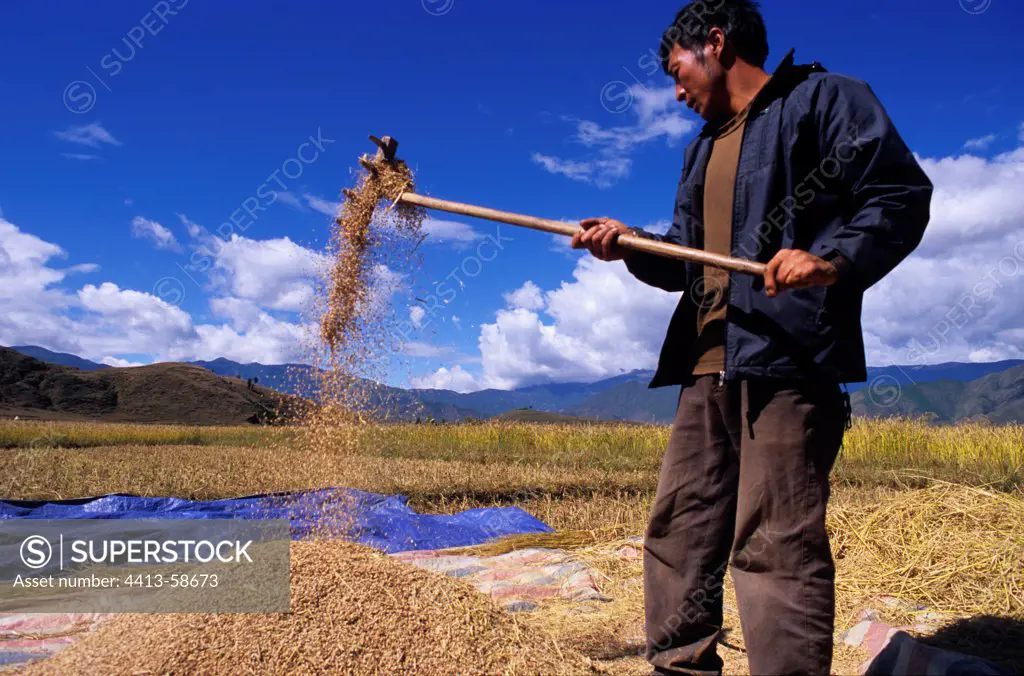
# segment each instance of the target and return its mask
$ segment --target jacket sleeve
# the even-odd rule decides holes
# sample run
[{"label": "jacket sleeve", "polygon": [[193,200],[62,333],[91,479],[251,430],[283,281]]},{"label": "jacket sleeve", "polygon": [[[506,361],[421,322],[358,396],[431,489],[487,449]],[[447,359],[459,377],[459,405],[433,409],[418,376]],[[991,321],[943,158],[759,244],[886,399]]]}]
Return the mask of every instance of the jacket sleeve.
[{"label": "jacket sleeve", "polygon": [[887,275],[919,245],[929,221],[933,185],[898,133],[880,102],[866,83],[841,76],[827,78],[812,112],[818,132],[822,161],[821,173],[834,176],[838,189],[852,201],[849,221],[812,247],[812,253],[825,258],[839,256],[846,260],[840,270],[841,282],[865,291]]},{"label": "jacket sleeve", "polygon": [[[686,266],[685,262],[642,252],[634,251],[625,261],[628,271],[638,279],[648,285],[670,292],[686,291]],[[677,219],[667,233],[663,235],[654,234],[637,228],[631,228],[632,234],[645,238],[680,245],[684,244],[679,223]]]},{"label": "jacket sleeve", "polygon": [[[688,291],[687,266],[686,262],[636,251],[625,261],[628,271],[643,283],[670,292]],[[631,229],[636,236],[682,246],[694,246],[686,238],[686,219],[693,218],[686,206],[685,192],[690,189],[687,177],[692,168],[698,139],[693,139],[684,154],[683,174],[680,179],[675,201],[672,226],[663,236],[636,228]]]}]

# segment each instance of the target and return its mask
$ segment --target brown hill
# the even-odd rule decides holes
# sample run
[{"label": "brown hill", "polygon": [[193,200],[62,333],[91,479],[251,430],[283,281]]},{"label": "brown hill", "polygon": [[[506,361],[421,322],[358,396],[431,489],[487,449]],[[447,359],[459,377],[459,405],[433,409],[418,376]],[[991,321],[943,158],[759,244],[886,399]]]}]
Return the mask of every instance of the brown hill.
[{"label": "brown hill", "polygon": [[175,363],[166,363],[140,367],[86,371],[50,364],[28,357],[8,348],[0,348],[0,416],[42,419],[93,420],[112,422],[148,422],[214,425],[281,422],[300,401],[260,386],[249,387],[245,381],[219,376],[201,367]]}]

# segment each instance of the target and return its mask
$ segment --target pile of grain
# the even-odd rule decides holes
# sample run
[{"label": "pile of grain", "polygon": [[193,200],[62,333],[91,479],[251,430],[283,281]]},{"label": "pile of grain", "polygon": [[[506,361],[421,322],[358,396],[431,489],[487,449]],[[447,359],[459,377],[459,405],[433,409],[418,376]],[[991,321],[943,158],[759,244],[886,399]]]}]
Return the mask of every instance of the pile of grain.
[{"label": "pile of grain", "polygon": [[122,615],[111,620],[93,634],[50,659],[32,666],[28,674],[79,673],[129,674],[134,673],[410,673],[553,674],[590,673],[587,659],[519,626],[516,620],[466,583],[406,565],[368,549],[346,543],[308,542],[292,544],[292,614],[267,615]]}]

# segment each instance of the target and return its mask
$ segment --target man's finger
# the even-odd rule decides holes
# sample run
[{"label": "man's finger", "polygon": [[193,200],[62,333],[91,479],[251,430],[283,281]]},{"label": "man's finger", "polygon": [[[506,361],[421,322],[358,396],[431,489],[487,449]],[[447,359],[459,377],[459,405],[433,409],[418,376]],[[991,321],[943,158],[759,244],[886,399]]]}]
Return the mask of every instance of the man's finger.
[{"label": "man's finger", "polygon": [[781,259],[780,263],[775,273],[777,285],[783,287],[790,285],[796,278],[795,270],[796,264],[792,257],[788,256]]},{"label": "man's finger", "polygon": [[603,224],[593,229],[593,234],[592,238],[594,255],[601,259],[606,258],[606,253],[604,245],[604,237],[607,231],[607,229]]},{"label": "man's finger", "polygon": [[778,254],[767,264],[764,276],[765,292],[768,297],[776,297],[778,289],[776,275],[777,271],[782,261]]},{"label": "man's finger", "polygon": [[589,229],[599,225],[603,223],[605,219],[603,218],[590,218],[581,220],[580,224],[583,229]]},{"label": "man's finger", "polygon": [[609,257],[613,254],[613,251],[618,234],[619,234],[617,228],[609,227],[603,235],[601,240],[605,255]]}]

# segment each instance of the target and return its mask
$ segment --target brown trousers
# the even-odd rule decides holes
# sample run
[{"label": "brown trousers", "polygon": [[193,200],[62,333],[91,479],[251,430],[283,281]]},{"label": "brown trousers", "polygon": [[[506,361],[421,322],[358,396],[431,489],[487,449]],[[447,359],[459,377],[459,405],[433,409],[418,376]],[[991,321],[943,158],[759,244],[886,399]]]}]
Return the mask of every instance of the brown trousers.
[{"label": "brown trousers", "polygon": [[758,379],[720,383],[717,376],[705,376],[683,389],[661,472],[651,521],[645,539],[645,578],[647,657],[657,673],[719,674],[723,664],[716,650],[723,624],[723,575],[731,567],[750,670],[755,675],[796,674],[829,674],[832,659],[834,620],[834,566],[824,522],[829,492],[828,477],[840,449],[848,417],[846,396],[838,385]]}]

